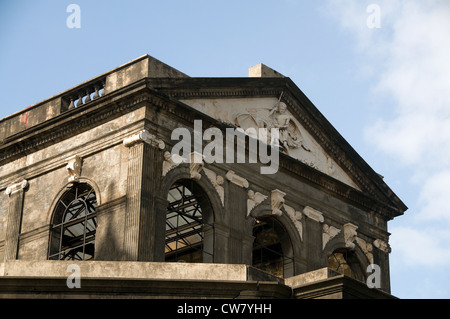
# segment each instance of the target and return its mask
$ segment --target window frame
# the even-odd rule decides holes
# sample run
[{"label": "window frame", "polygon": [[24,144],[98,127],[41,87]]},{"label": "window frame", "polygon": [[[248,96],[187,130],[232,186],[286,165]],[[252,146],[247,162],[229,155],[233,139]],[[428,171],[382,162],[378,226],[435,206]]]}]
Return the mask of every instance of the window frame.
[{"label": "window frame", "polygon": [[[98,206],[97,195],[94,188],[88,183],[80,183],[72,183],[68,188],[58,199],[53,212],[50,230],[50,235],[48,257],[49,260],[93,260],[95,256],[95,241],[97,226],[97,212],[96,207]],[[92,253],[86,250],[92,247]]]}]

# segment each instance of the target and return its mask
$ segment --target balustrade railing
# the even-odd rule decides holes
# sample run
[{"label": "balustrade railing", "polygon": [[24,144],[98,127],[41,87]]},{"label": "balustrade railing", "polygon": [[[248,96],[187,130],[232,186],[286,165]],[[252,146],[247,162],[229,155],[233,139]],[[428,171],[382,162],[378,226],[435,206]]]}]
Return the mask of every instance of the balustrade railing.
[{"label": "balustrade railing", "polygon": [[179,77],[184,78],[188,76],[148,55],[144,55],[140,57],[109,71],[58,94],[24,109],[0,120],[0,143],[7,138],[22,131],[44,122],[61,114],[77,108],[82,108],[86,105],[92,105],[91,102],[102,98],[107,93],[109,94],[132,83],[148,77],[155,78]]},{"label": "balustrade railing", "polygon": [[88,103],[105,95],[106,94],[105,89],[105,84],[106,78],[100,79],[95,81],[91,83],[87,83],[73,90],[62,98],[63,105],[63,109],[69,110],[80,107],[83,105]]}]

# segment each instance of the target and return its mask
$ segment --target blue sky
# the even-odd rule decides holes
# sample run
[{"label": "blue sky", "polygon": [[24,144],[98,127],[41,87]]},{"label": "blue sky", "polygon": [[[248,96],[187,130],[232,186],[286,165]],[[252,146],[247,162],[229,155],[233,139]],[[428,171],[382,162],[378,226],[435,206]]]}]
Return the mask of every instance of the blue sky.
[{"label": "blue sky", "polygon": [[[450,39],[450,3],[446,1],[391,0],[251,1],[179,1],[76,1],[8,1],[0,0],[0,119],[147,53],[193,77],[246,77],[250,66],[263,63],[291,78],[362,157],[379,173],[384,176],[387,183],[409,208],[406,214],[389,223],[392,252],[390,257],[392,293],[401,298],[450,298],[450,276],[446,268],[450,261],[450,206],[446,203],[450,193]],[[73,2],[81,8],[80,28],[68,28],[66,7]],[[375,11],[367,10],[374,3],[379,10],[380,28],[369,28],[367,22]]]}]

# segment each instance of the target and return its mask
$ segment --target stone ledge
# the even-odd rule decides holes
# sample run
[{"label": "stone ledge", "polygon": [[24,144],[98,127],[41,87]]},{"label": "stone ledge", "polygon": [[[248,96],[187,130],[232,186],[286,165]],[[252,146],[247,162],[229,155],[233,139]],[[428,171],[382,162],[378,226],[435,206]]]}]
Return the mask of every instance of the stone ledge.
[{"label": "stone ledge", "polygon": [[203,298],[212,299],[216,298],[227,299],[292,299],[292,291],[289,287],[273,282],[202,280],[173,280],[133,279],[81,278],[80,288],[68,288],[65,278],[36,278],[8,277],[0,277],[0,298],[5,299],[24,298],[31,299],[120,299],[179,298]]},{"label": "stone ledge", "polygon": [[344,275],[340,275],[299,286],[293,289],[293,297],[296,299],[398,299],[394,296],[377,288],[370,288],[364,283]]},{"label": "stone ledge", "polygon": [[[101,261],[69,261],[47,260],[38,261],[12,260],[0,264],[0,298],[92,298],[234,298],[262,298],[266,299],[277,298],[287,299],[292,297],[292,289],[284,284],[282,279],[272,276],[253,267],[242,264],[175,263],[161,262]],[[67,285],[68,277],[74,274],[67,267],[74,264],[80,267],[80,287],[76,289],[70,289]]]},{"label": "stone ledge", "polygon": [[341,274],[327,267],[312,271],[302,274],[287,278],[285,278],[284,283],[289,286],[293,288],[308,284],[322,280],[328,279],[333,277],[341,275]]},{"label": "stone ledge", "polygon": [[34,261],[20,260],[12,260],[0,264],[0,277],[29,277],[52,278],[67,278],[72,272],[67,270],[69,265],[74,264],[80,266],[81,278],[110,278],[133,279],[150,279],[205,280],[222,280],[243,281],[247,281],[247,266],[238,264],[219,264],[197,263],[177,263],[155,262],[110,261],[69,261],[47,260]]},{"label": "stone ledge", "polygon": [[97,279],[101,278],[169,280],[192,280],[237,281],[268,281],[283,284],[283,279],[277,277],[248,265],[240,264],[186,263],[160,262],[118,261],[75,261],[41,260],[32,261],[26,260],[10,260],[0,264],[0,277],[33,278],[66,278],[73,273],[67,267],[74,264],[80,267],[80,274],[82,278],[93,278]]},{"label": "stone ledge", "polygon": [[[55,261],[49,260],[39,261],[13,260],[0,263],[0,298],[169,298],[239,298],[326,299],[396,299],[396,297],[378,289],[370,289],[363,283],[338,273],[327,267],[285,279],[278,278],[247,265],[239,264],[179,263],[114,261]],[[67,280],[72,273],[67,267],[73,263],[80,267],[81,289],[70,289],[67,285]]]},{"label": "stone ledge", "polygon": [[296,299],[397,299],[396,297],[380,289],[370,288],[364,282],[348,277],[327,267],[284,279],[284,284],[292,288],[293,292],[293,297]]}]

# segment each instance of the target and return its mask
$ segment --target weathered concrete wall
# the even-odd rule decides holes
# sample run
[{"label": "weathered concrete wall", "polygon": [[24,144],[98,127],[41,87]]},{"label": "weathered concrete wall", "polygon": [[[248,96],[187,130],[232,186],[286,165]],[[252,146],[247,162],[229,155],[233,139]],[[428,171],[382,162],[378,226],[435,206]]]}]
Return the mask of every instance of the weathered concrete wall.
[{"label": "weathered concrete wall", "polygon": [[181,72],[154,58],[147,55],[143,57],[136,59],[133,63],[129,63],[119,68],[107,75],[106,80],[105,91],[110,92],[119,89],[139,80],[146,77],[153,78],[177,78],[181,77],[184,78],[188,76]]},{"label": "weathered concrete wall", "polygon": [[[57,202],[68,183],[67,158],[76,155],[82,159],[78,180],[92,185],[96,191],[98,203],[98,224],[95,241],[95,261],[123,275],[120,265],[111,261],[163,261],[168,189],[177,181],[191,180],[201,192],[202,201],[209,206],[203,212],[214,227],[212,238],[215,263],[234,264],[251,264],[253,249],[253,218],[274,218],[282,225],[281,240],[287,257],[292,259],[284,275],[293,276],[328,266],[328,257],[337,249],[348,249],[354,252],[364,268],[373,262],[382,266],[382,287],[389,291],[388,251],[373,246],[376,240],[387,243],[389,236],[387,229],[387,219],[370,205],[374,202],[361,191],[360,177],[354,181],[352,171],[344,166],[339,169],[322,145],[305,126],[297,122],[296,135],[301,135],[318,157],[296,159],[282,154],[278,173],[263,176],[260,171],[261,164],[247,163],[205,163],[203,169],[195,172],[189,163],[180,164],[163,177],[164,151],[169,151],[177,141],[171,141],[171,133],[175,128],[186,127],[192,132],[194,120],[202,120],[205,128],[215,126],[224,131],[237,117],[237,112],[244,110],[248,113],[261,106],[267,113],[277,100],[275,96],[252,97],[233,96],[229,91],[226,98],[198,98],[181,100],[190,104],[192,108],[151,88],[143,77],[185,77],[185,75],[150,57],[145,56],[104,75],[106,96],[102,101],[61,115],[60,119],[71,125],[70,133],[62,134],[54,145],[40,144],[31,138],[20,144],[17,151],[22,157],[4,163],[0,168],[0,259],[6,255],[6,217],[11,207],[21,213],[18,255],[8,259],[18,258],[29,272],[35,266],[37,275],[50,271],[61,272],[65,263],[47,262],[51,217]],[[4,192],[8,186],[27,180],[26,188],[20,190],[24,201],[11,204],[12,198]],[[30,116],[30,122],[34,125],[58,113],[52,103],[42,108],[39,116]],[[250,190],[268,196],[252,210],[248,210]],[[163,148],[137,134],[144,130],[163,142]],[[51,134],[50,125],[48,130],[29,130],[45,140]],[[283,194],[277,212],[273,206],[273,193]],[[219,185],[207,172],[223,177],[223,183]],[[139,274],[143,264],[127,264]],[[131,136],[138,142],[124,145],[123,141]],[[13,132],[9,124],[0,126],[9,133]],[[6,120],[20,121],[20,115],[14,115]],[[132,90],[118,90],[136,82]],[[241,182],[229,177],[233,171]],[[100,113],[101,120],[89,117]],[[339,163],[349,164],[347,157]],[[348,234],[349,224],[355,232]],[[66,98],[71,91],[63,94],[61,98]],[[308,160],[317,158],[315,165]],[[230,267],[228,271],[241,271]],[[96,272],[87,267],[86,272]],[[207,268],[195,268],[200,272]],[[334,234],[326,232],[333,228]]]},{"label": "weathered concrete wall", "polygon": [[[256,269],[245,265],[232,264],[137,262],[87,261],[76,262],[70,261],[34,261],[14,260],[0,263],[0,294],[2,298],[185,298],[189,297],[204,298],[234,298],[243,299],[253,298],[340,299],[386,299],[396,298],[378,289],[368,288],[365,284],[331,271],[325,268],[288,279],[282,280],[265,275]],[[74,288],[69,288],[69,283],[79,285]]]},{"label": "weathered concrete wall", "polygon": [[[90,182],[98,189],[99,211],[96,241],[96,260],[121,260],[124,254],[125,213],[127,209],[127,189],[130,149],[123,145],[122,140],[139,131],[139,127],[161,127],[158,134],[166,143],[166,149],[170,150],[175,142],[170,140],[170,133],[174,128],[182,126],[191,127],[192,121],[183,121],[167,113],[153,113],[154,106],[140,108],[48,147],[30,154],[23,158],[4,165],[1,174],[7,177],[8,184],[26,177],[29,184],[25,192],[18,259],[23,260],[45,260],[47,255],[51,214],[64,186],[68,183],[68,175],[65,167],[67,157],[78,154],[82,159],[81,177]],[[358,236],[369,243],[379,238],[386,240],[386,221],[332,194],[326,189],[310,183],[283,166],[273,175],[261,175],[259,164],[217,163],[205,164],[205,168],[213,171],[224,178],[230,170],[248,181],[248,187],[243,187],[225,179],[224,190],[224,207],[220,203],[220,198],[203,170],[199,184],[213,203],[217,203],[214,210],[216,227],[215,261],[226,263],[251,263],[252,245],[252,219],[247,217],[248,189],[269,196],[253,213],[257,216],[270,216],[278,219],[285,228],[293,246],[292,256],[295,260],[294,275],[327,266],[327,258],[337,247],[346,248],[343,225],[350,222],[358,226]],[[166,179],[177,174],[189,177],[189,164],[180,165],[163,178],[160,164],[164,160],[162,151],[150,153],[157,158],[151,160],[151,183],[143,184],[150,188],[147,193],[163,203],[168,193],[155,195]],[[295,223],[284,207],[282,216],[274,216],[270,207],[271,193],[274,189],[284,192],[284,204],[302,215]],[[322,229],[325,224],[340,229],[339,234],[331,239],[324,248],[322,240]],[[303,213],[306,207],[311,207],[320,212],[323,220],[315,220]],[[369,260],[359,246],[355,245],[364,264],[369,264]],[[5,216],[8,208],[3,203],[2,209]],[[162,212],[153,210],[153,214],[164,214],[165,207]],[[157,256],[156,251],[152,251],[149,256]],[[158,241],[164,240],[163,232]],[[199,119],[210,121],[199,115]]]},{"label": "weathered concrete wall", "polygon": [[[111,202],[125,196],[126,188],[128,157],[128,149],[122,145],[122,140],[135,130],[134,126],[145,117],[145,108],[141,108],[92,129],[28,155],[23,158],[4,165],[1,172],[4,178],[0,177],[4,181],[11,182],[16,180],[27,179],[28,185],[24,195],[18,258],[26,260],[46,260],[47,256],[50,224],[53,211],[60,195],[68,184],[69,175],[66,168],[68,157],[74,155],[82,156],[82,166],[80,181],[86,182],[95,188],[99,205]],[[1,241],[5,238],[5,228],[9,197],[3,190],[0,195],[2,199],[0,206],[1,226],[0,231]],[[123,230],[115,226],[115,231],[119,237]],[[102,230],[106,225],[102,223]],[[103,214],[109,211],[104,209]],[[0,242],[0,255],[2,249]],[[9,186],[5,182],[3,186]]]},{"label": "weathered concrete wall", "polygon": [[323,268],[312,271],[302,274],[291,277],[284,280],[285,284],[290,286],[294,288],[304,285],[319,281],[319,280],[323,280],[336,276],[340,275],[339,273],[330,269],[326,267],[324,268]]},{"label": "weathered concrete wall", "polygon": [[77,265],[80,269],[81,278],[111,278],[134,279],[206,280],[214,280],[218,281],[222,280],[247,281],[247,266],[238,264],[218,264],[196,263],[170,263],[136,262],[124,261],[120,262],[110,261],[83,261],[79,262],[71,261],[55,261],[51,260],[43,261],[35,261],[11,260],[4,263],[0,268],[0,276],[21,277],[45,277],[56,278],[60,277],[67,278],[70,274],[67,270],[69,265]]},{"label": "weathered concrete wall", "polygon": [[[248,189],[268,196],[253,212],[252,216],[273,217],[280,221],[285,228],[294,248],[295,268],[294,275],[328,266],[328,257],[337,249],[354,250],[360,261],[363,269],[373,262],[386,265],[388,254],[373,246],[373,242],[378,239],[388,242],[387,220],[366,207],[351,202],[343,196],[335,195],[325,184],[321,187],[320,176],[313,181],[309,181],[301,176],[304,172],[296,166],[300,164],[282,165],[275,175],[260,175],[260,164],[241,163],[205,163],[205,168],[214,171],[217,175],[225,177],[228,171],[232,170],[239,176],[247,180],[249,186],[243,187],[226,180],[223,185],[225,206],[215,210],[216,228],[225,239],[216,241],[216,251],[220,253],[220,262],[252,262],[248,258],[252,253],[251,236],[252,232],[251,218],[247,217]],[[279,190],[285,193],[284,203],[302,216],[295,223],[284,207],[281,217],[273,215],[270,204],[272,190]],[[217,199],[218,195],[205,173],[201,171],[201,184],[210,199]],[[160,118],[159,120],[165,123],[164,127],[169,131],[177,127],[187,127],[192,129],[192,125],[179,120]],[[346,238],[345,225],[350,223],[358,227],[356,237]],[[383,265],[382,272],[383,288],[389,289],[389,268]],[[187,168],[187,164],[182,164],[161,179],[165,186],[165,180]],[[308,207],[317,211],[318,216],[310,216],[305,212]],[[338,233],[332,236],[327,234],[325,229],[334,228]],[[209,122],[196,114],[193,119],[203,119],[204,127],[209,127]],[[167,149],[171,149],[173,143],[167,141],[171,139],[165,136]],[[255,106],[257,98],[252,99]],[[203,147],[209,142],[204,141]],[[289,163],[283,159],[283,163]]]},{"label": "weathered concrete wall", "polygon": [[24,109],[18,112],[3,119],[0,119],[0,141],[12,135],[50,119],[60,114],[61,106],[61,101],[60,97],[56,97],[39,103]]}]

